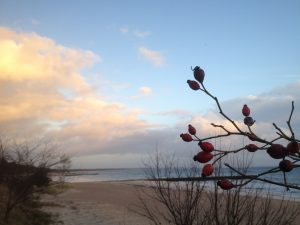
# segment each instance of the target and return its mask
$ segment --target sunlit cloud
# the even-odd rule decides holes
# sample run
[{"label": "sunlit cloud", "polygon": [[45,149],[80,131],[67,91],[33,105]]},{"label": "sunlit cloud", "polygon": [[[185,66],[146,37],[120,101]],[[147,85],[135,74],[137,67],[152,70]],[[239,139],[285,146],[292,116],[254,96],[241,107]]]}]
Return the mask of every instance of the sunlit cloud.
[{"label": "sunlit cloud", "polygon": [[138,89],[138,94],[137,94],[133,96],[131,96],[131,100],[132,99],[136,100],[143,99],[153,96],[153,92],[151,88],[149,87],[143,86]]},{"label": "sunlit cloud", "polygon": [[[40,81],[45,80],[55,86],[55,84],[72,87],[76,89],[80,86],[86,86],[82,76],[79,73],[80,69],[91,66],[96,62],[101,60],[101,58],[90,51],[86,51],[71,49],[57,44],[50,39],[39,36],[33,33],[25,34],[18,33],[8,29],[0,28],[0,48],[1,52],[0,57],[0,65],[1,70],[0,79],[3,80],[19,82],[33,80]],[[70,78],[69,80],[65,78]]]},{"label": "sunlit cloud", "polygon": [[146,87],[144,86],[139,88],[139,92],[144,95],[150,95],[152,93],[152,89],[150,87]]},{"label": "sunlit cloud", "polygon": [[149,49],[145,47],[140,47],[139,50],[139,54],[143,57],[151,62],[156,66],[158,67],[163,66],[164,62],[164,57],[161,52],[157,51],[154,51]]},{"label": "sunlit cloud", "polygon": [[[32,137],[44,135],[54,138],[62,144],[62,150],[72,155],[90,157],[94,154],[101,159],[101,154],[105,154],[106,159],[114,159],[110,154],[116,154],[120,158],[124,157],[130,161],[128,165],[135,166],[138,159],[157,148],[161,151],[178,152],[184,158],[199,151],[199,147],[194,143],[185,143],[179,138],[180,133],[187,132],[187,124],[193,124],[197,129],[197,135],[202,138],[212,135],[219,135],[223,130],[211,126],[211,122],[222,125],[234,130],[233,126],[220,115],[216,107],[205,114],[195,115],[179,108],[165,112],[158,112],[154,115],[163,119],[167,117],[176,117],[176,122],[162,126],[157,126],[142,119],[154,112],[146,112],[141,109],[131,108],[120,102],[108,102],[106,96],[100,95],[91,84],[82,71],[87,68],[101,62],[101,57],[90,51],[70,48],[60,45],[53,40],[34,33],[21,33],[5,28],[0,28],[0,135],[12,136],[17,135]],[[300,134],[300,80],[283,87],[276,88],[268,93],[246,96],[219,103],[221,103],[225,113],[246,130],[241,112],[242,104],[248,104],[251,109],[251,115],[256,121],[253,130],[265,138],[276,135],[271,122],[276,122],[283,130],[289,132],[286,124],[291,108],[291,101],[295,101],[295,109],[292,119],[293,128],[296,134]],[[144,48],[139,49],[141,55],[155,64],[162,65],[164,60],[161,53]],[[232,148],[251,142],[247,139],[240,139],[234,142],[227,138],[217,139],[217,147]],[[107,86],[116,91],[121,91],[128,88],[133,84],[114,84],[109,81],[99,81],[99,85]],[[152,96],[154,91],[150,87],[142,86],[135,89],[137,95],[143,100],[147,97]],[[257,162],[267,161],[267,157],[262,151]]]},{"label": "sunlit cloud", "polygon": [[5,28],[0,28],[0,124],[1,128],[0,135],[21,136],[33,137],[41,135],[48,135],[60,141],[65,146],[65,151],[72,152],[76,151],[88,155],[89,143],[93,143],[99,154],[103,150],[102,146],[115,139],[128,137],[138,133],[144,133],[148,126],[145,121],[138,119],[139,115],[137,110],[129,108],[124,104],[116,102],[107,102],[104,97],[97,94],[95,89],[90,85],[82,74],[82,70],[95,64],[101,62],[101,57],[90,51],[69,48],[58,44],[54,41],[48,38],[40,36],[34,33],[21,33]]},{"label": "sunlit cloud", "polygon": [[159,115],[165,116],[169,116],[184,117],[192,117],[192,114],[189,112],[185,110],[181,109],[175,109],[173,110],[164,112],[160,112]]},{"label": "sunlit cloud", "polygon": [[[267,93],[259,94],[255,96],[248,96],[232,99],[228,101],[220,102],[223,112],[228,116],[245,132],[250,132],[243,121],[244,117],[241,111],[244,104],[248,104],[251,109],[251,115],[256,121],[251,130],[260,137],[269,141],[274,139],[277,137],[276,130],[273,125],[275,122],[288,136],[292,135],[286,122],[288,119],[292,109],[292,105],[291,102],[294,101],[294,105],[295,107],[292,118],[292,126],[293,130],[296,135],[300,133],[300,92],[298,91],[300,87],[300,80],[282,87],[275,88]],[[224,126],[228,131],[237,132],[237,131],[233,124],[225,118],[219,113],[219,110],[216,105],[215,108],[204,114],[192,115],[191,119],[184,119],[176,125],[177,129],[181,129],[181,133],[187,132],[187,125],[192,124],[197,130],[197,136],[203,139],[208,137],[221,135],[226,133],[222,128],[212,126],[212,123]],[[249,138],[238,135],[233,135],[220,138],[210,139],[217,149],[226,150],[232,150],[240,148],[250,143],[253,143]],[[260,151],[253,155],[253,165],[274,165],[275,161],[269,160],[269,156],[264,151]],[[289,142],[284,140],[275,141],[285,145]],[[254,142],[254,143],[262,147],[262,143]],[[190,148],[188,144],[185,148]],[[174,149],[179,149],[174,146]]]}]

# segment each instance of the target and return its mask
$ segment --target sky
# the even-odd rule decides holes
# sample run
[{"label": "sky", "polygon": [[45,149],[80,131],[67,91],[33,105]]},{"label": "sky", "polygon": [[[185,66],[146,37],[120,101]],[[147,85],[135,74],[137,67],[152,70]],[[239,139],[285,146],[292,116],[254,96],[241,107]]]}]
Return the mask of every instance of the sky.
[{"label": "sky", "polygon": [[[232,1],[157,1],[132,0],[88,1],[42,1],[30,0],[26,1],[0,0],[0,136],[21,140],[35,140],[47,138],[59,144],[59,152],[68,154],[72,159],[72,168],[109,168],[140,167],[154,151],[175,153],[185,162],[200,150],[195,143],[184,143],[178,135],[187,132],[187,125],[191,124],[197,128],[197,133],[203,138],[222,132],[210,126],[211,122],[231,126],[219,115],[215,102],[201,91],[195,92],[188,87],[186,81],[193,78],[191,67],[199,66],[205,70],[205,86],[213,95],[217,96],[226,114],[244,128],[241,109],[244,104],[248,105],[256,122],[253,129],[264,138],[271,138],[277,135],[271,123],[275,122],[288,132],[286,124],[291,108],[291,102],[296,103],[292,120],[295,131],[300,133],[300,1]],[[221,138],[214,142],[219,149],[234,149],[250,140],[237,140]],[[268,165],[273,163],[263,151],[254,155],[253,165]]]}]

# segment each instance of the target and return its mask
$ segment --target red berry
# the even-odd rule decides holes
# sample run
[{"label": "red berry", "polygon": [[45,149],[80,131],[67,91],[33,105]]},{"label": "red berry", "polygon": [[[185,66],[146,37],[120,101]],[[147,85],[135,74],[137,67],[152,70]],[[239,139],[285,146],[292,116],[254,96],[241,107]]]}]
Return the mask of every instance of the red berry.
[{"label": "red berry", "polygon": [[201,163],[206,163],[212,159],[213,157],[213,155],[211,153],[202,151],[200,152],[196,155],[194,157],[194,161],[197,161]]},{"label": "red berry", "polygon": [[188,126],[188,130],[191,135],[195,135],[196,134],[196,130],[193,126],[189,124]]},{"label": "red berry", "polygon": [[287,160],[282,160],[279,164],[279,168],[284,172],[290,172],[293,168],[293,163],[291,161]]},{"label": "red berry", "polygon": [[181,137],[183,141],[188,142],[194,141],[193,140],[193,139],[191,135],[187,133],[183,133],[179,136]]},{"label": "red berry", "polygon": [[202,83],[204,79],[205,75],[204,70],[202,69],[198,66],[197,66],[193,69],[194,73],[194,77],[198,82]]},{"label": "red berry", "polygon": [[206,164],[202,169],[202,176],[204,177],[209,176],[213,173],[214,169],[213,165],[211,164]]},{"label": "red berry", "polygon": [[286,148],[280,144],[273,144],[267,149],[267,153],[273,158],[276,159],[280,159],[285,157],[287,152]]},{"label": "red berry", "polygon": [[293,154],[295,153],[299,153],[300,148],[300,144],[295,141],[291,141],[293,142],[288,143],[287,148],[288,153],[292,153]]},{"label": "red berry", "polygon": [[244,118],[244,124],[248,126],[252,126],[255,122],[256,121],[252,119],[254,118],[248,116]]},{"label": "red berry", "polygon": [[224,179],[217,182],[218,187],[219,186],[224,190],[229,190],[233,188],[234,187],[233,183],[229,180],[228,179]]},{"label": "red berry", "polygon": [[245,104],[242,109],[242,114],[247,117],[250,115],[250,108]]},{"label": "red berry", "polygon": [[248,144],[250,145],[246,145],[245,148],[250,152],[254,152],[258,150],[258,147],[254,144]]},{"label": "red berry", "polygon": [[199,142],[199,144],[198,144],[203,151],[206,152],[212,152],[214,150],[214,146],[209,142]]},{"label": "red berry", "polygon": [[195,90],[199,90],[200,88],[200,86],[198,82],[193,80],[187,80],[187,82],[189,85],[191,89]]}]

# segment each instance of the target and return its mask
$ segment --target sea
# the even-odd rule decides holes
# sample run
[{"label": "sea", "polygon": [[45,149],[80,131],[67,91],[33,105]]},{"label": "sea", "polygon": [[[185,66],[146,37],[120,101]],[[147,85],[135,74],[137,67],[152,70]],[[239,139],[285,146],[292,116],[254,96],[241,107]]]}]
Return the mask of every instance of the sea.
[{"label": "sea", "polygon": [[[119,168],[115,169],[106,169],[72,170],[70,174],[72,175],[65,178],[66,182],[74,183],[83,182],[114,181],[129,181],[148,180],[149,169],[145,168]],[[250,188],[252,189],[259,190],[263,196],[265,192],[270,192],[274,198],[282,198],[283,196],[286,198],[291,198],[297,201],[300,201],[300,190],[295,189],[291,189],[287,191],[285,187],[274,185],[270,185],[263,182],[259,182],[255,181],[245,186],[245,191]],[[286,179],[289,184],[296,185],[300,186],[300,171],[298,168],[286,173]],[[277,172],[260,177],[277,182],[284,182],[284,177],[282,172]],[[257,175],[272,168],[270,167],[252,167],[248,169],[247,174],[252,175]],[[222,175],[237,175],[231,173],[227,168],[222,168]],[[215,181],[206,181],[205,184],[208,188],[212,187],[215,183]],[[176,177],[175,171],[173,175],[169,175],[172,177]]]}]

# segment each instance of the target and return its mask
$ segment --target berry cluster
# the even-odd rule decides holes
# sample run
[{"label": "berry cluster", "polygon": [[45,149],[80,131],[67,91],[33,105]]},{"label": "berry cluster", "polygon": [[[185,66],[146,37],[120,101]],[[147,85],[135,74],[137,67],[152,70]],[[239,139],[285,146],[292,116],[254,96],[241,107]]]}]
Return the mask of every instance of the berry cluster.
[{"label": "berry cluster", "polygon": [[[254,125],[255,121],[250,115],[251,111],[249,107],[245,104],[242,108],[242,114],[244,117],[244,123],[247,127],[249,131],[244,131],[232,120],[224,113],[217,98],[210,93],[205,87],[203,83],[205,75],[204,70],[197,66],[193,70],[195,80],[188,80],[187,83],[192,90],[198,91],[198,90],[202,91],[209,96],[216,102],[222,116],[233,124],[236,130],[237,131],[230,131],[223,126],[212,124],[212,126],[222,128],[227,134],[200,139],[196,134],[196,128],[189,124],[188,127],[188,133],[182,133],[180,136],[184,142],[189,142],[196,141],[201,150],[193,157],[194,161],[204,164],[202,168],[202,176],[204,177],[212,175],[214,171],[214,164],[229,153],[235,153],[246,150],[252,154],[258,150],[264,150],[274,159],[281,159],[277,168],[275,168],[257,175],[253,178],[239,185],[244,185],[255,179],[260,180],[259,176],[271,173],[281,171],[284,173],[284,179],[285,177],[285,173],[291,171],[295,167],[299,167],[296,163],[300,161],[300,141],[295,138],[290,122],[294,107],[293,102],[292,103],[292,111],[288,121],[287,122],[292,136],[289,136],[274,124],[273,125],[279,132],[276,133],[280,136],[273,140],[268,141],[257,136],[250,127]],[[262,144],[259,148],[254,142],[235,150],[227,151],[218,150],[209,142],[206,140],[222,137],[230,136],[231,135],[238,135],[248,137],[251,141],[255,141]],[[227,179],[222,179],[217,182],[218,186],[225,190],[228,190],[237,186]],[[289,185],[285,179],[284,183],[278,183],[264,179],[264,181],[282,186],[291,187],[300,190],[300,187]],[[280,139],[284,139],[289,142],[286,147],[280,144],[274,142]],[[228,165],[227,166],[242,176],[246,176]],[[209,163],[212,159],[214,159],[213,162]]]},{"label": "berry cluster", "polygon": [[[188,142],[194,141],[198,141],[198,146],[199,146],[201,150],[193,157],[193,160],[203,164],[206,164],[202,167],[202,177],[206,177],[212,175],[214,171],[214,164],[219,160],[216,160],[211,163],[207,163],[210,161],[214,158],[213,157],[218,155],[218,153],[217,152],[214,156],[213,152],[216,151],[221,151],[215,149],[213,144],[207,141],[199,141],[199,139],[196,135],[196,128],[189,124],[188,127],[188,133],[183,133],[179,136],[181,137],[183,141]],[[234,187],[233,183],[229,180],[228,179],[224,179],[217,182],[218,186],[225,190],[228,190]]]},{"label": "berry cluster", "polygon": [[294,165],[291,160],[285,159],[287,156],[291,156],[291,157],[299,155],[300,145],[300,144],[295,141],[292,141],[288,143],[286,147],[280,144],[272,144],[267,150],[267,154],[268,152],[269,156],[275,159],[281,159],[283,160],[279,162],[279,167],[281,171],[286,172],[290,172],[294,167]]},{"label": "berry cluster", "polygon": [[250,114],[250,108],[245,104],[242,109],[242,113],[245,117],[244,120],[244,124],[248,126],[252,126],[255,122],[255,120],[253,120],[253,118],[249,116]]}]

